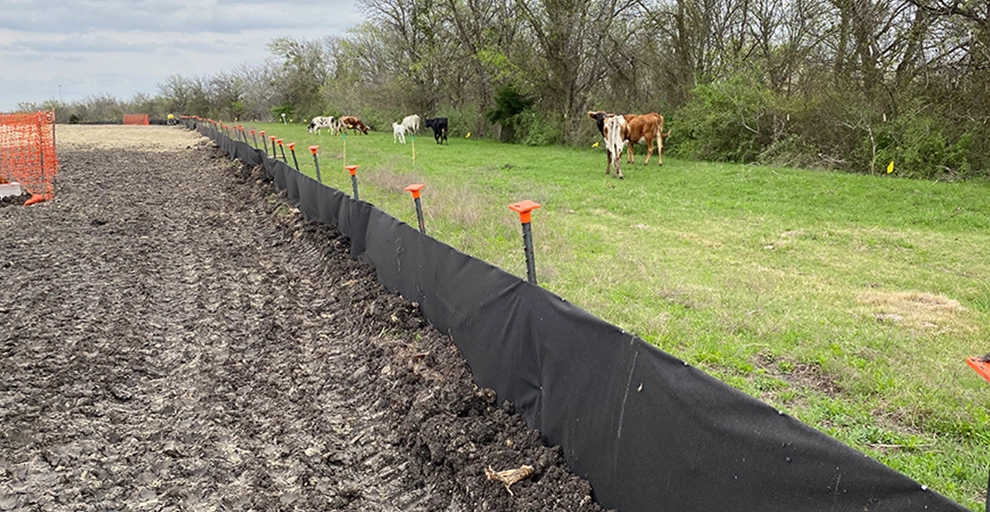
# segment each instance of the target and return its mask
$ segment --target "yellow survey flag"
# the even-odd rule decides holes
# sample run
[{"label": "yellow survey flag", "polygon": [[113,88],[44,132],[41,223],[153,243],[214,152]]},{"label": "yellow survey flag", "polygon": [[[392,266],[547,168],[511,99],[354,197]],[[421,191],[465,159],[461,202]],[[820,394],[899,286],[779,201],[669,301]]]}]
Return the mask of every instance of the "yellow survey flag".
[{"label": "yellow survey flag", "polygon": [[598,147],[599,147],[599,142],[595,142],[591,147],[595,148]]},{"label": "yellow survey flag", "polygon": [[466,138],[470,138],[471,136],[471,132],[467,132],[466,136],[464,137]]},{"label": "yellow survey flag", "polygon": [[887,167],[887,173],[889,174],[893,172],[894,168],[894,161],[891,161]]}]

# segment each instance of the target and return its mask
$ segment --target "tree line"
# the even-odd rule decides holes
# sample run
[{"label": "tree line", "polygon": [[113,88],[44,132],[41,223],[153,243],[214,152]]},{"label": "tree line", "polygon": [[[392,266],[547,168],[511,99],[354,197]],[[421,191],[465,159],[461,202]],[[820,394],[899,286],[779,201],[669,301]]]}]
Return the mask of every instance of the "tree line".
[{"label": "tree line", "polygon": [[266,61],[204,77],[170,76],[155,96],[139,95],[128,103],[101,96],[59,108],[59,122],[117,119],[122,111],[172,112],[231,120],[305,119],[317,115],[358,114],[375,127],[384,127],[410,113],[449,117],[452,134],[470,132],[512,143],[589,145],[600,137],[586,112],[599,109],[619,113],[660,112],[673,132],[666,149],[681,158],[788,165],[881,174],[895,161],[898,175],[942,179],[986,178],[990,173],[990,90],[990,0],[361,0],[367,21],[344,34],[315,40],[273,39]]}]

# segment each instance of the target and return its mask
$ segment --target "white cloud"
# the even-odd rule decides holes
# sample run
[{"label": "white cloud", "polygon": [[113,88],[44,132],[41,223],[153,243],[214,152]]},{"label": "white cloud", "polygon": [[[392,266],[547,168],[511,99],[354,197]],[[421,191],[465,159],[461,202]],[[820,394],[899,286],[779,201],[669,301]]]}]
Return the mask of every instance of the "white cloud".
[{"label": "white cloud", "polygon": [[353,0],[300,0],[289,3],[260,0],[88,0],[69,2],[53,0],[0,0],[0,111],[11,111],[20,103],[59,99],[70,102],[106,93],[126,101],[138,93],[156,94],[160,83],[173,74],[191,77],[232,70],[244,63],[261,63],[268,55],[267,44],[279,36],[313,39],[329,35],[341,35],[362,21],[360,10]]}]

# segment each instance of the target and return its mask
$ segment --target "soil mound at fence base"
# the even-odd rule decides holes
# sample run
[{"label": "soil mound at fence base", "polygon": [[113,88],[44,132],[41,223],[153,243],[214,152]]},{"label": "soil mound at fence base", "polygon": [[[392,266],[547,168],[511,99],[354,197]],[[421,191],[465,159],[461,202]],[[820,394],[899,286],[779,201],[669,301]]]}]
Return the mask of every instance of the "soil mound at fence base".
[{"label": "soil mound at fence base", "polygon": [[[307,221],[269,185],[260,170],[240,166],[180,128],[151,127],[177,142],[174,148],[117,147],[112,150],[60,139],[63,164],[56,200],[33,207],[5,210],[5,226],[12,232],[0,240],[6,266],[0,300],[0,374],[5,375],[0,394],[0,510],[192,509],[271,510],[601,510],[590,498],[589,484],[569,472],[558,449],[543,446],[539,433],[528,429],[508,404],[498,403],[490,390],[478,389],[450,339],[426,324],[415,305],[383,290],[369,266],[347,258],[348,241],[331,229]],[[533,465],[536,474],[507,488],[486,478],[484,469],[505,470]]]}]

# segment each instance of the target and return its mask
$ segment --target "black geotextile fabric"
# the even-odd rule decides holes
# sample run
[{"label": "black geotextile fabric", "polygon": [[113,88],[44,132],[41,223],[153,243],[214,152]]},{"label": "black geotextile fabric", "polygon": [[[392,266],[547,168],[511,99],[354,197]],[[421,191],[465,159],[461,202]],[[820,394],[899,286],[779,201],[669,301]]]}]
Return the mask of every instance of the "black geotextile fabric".
[{"label": "black geotextile fabric", "polygon": [[201,126],[199,131],[217,141],[222,148],[249,164],[263,163],[278,187],[311,219],[335,226],[351,240],[351,255],[373,265],[382,284],[409,300],[418,302],[426,318],[439,330],[449,333],[470,366],[479,386],[495,389],[500,399],[513,402],[530,427],[542,431],[548,444],[561,446],[572,469],[589,481],[600,504],[623,511],[706,512],[724,510],[799,512],[840,511],[962,511],[966,509],[903,475],[669,355],[539,287],[441,243],[368,204],[323,185],[259,151]]}]

